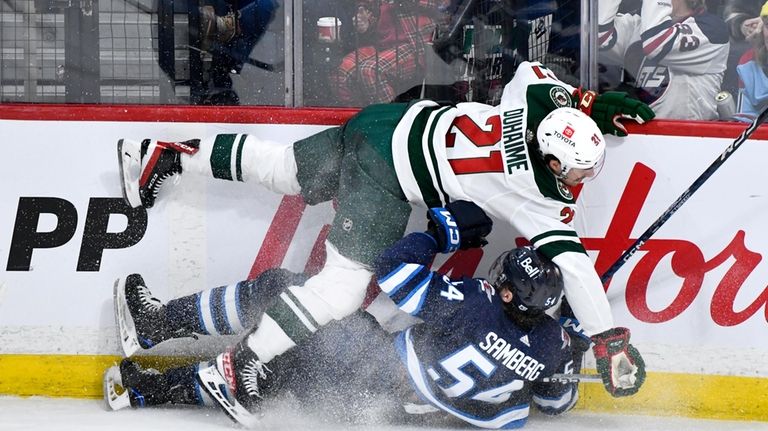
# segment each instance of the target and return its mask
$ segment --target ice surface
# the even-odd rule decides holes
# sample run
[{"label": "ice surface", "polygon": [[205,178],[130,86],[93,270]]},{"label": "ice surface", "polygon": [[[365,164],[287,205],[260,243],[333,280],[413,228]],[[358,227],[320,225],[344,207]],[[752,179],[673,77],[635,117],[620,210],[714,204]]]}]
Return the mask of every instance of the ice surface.
[{"label": "ice surface", "polygon": [[[236,430],[240,429],[217,409],[175,408],[132,410],[128,409],[115,412],[105,410],[101,401],[35,397],[23,398],[5,396],[0,398],[0,431],[84,431],[94,430],[105,431],[183,431]],[[589,413],[582,411],[575,411],[560,417],[552,418],[533,415],[524,429],[532,431],[554,430],[561,431],[592,431],[599,430],[622,431],[638,430],[711,431],[731,430],[736,431],[768,431],[768,422],[723,421]],[[286,405],[269,410],[263,418],[263,430],[380,430],[393,431],[438,430],[451,428],[431,428],[377,424],[371,425],[354,425],[333,423],[327,420],[295,411]]]}]

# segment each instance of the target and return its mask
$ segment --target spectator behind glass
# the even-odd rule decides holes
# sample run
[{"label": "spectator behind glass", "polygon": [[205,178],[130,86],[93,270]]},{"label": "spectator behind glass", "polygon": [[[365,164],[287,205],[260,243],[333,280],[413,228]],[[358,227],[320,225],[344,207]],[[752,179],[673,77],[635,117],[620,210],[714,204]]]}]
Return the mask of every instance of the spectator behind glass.
[{"label": "spectator behind glass", "polygon": [[751,47],[751,43],[747,40],[752,33],[756,31],[760,19],[759,15],[763,0],[724,0],[723,18],[728,26],[730,34],[730,51],[727,63],[727,70],[723,82],[722,89],[731,92],[735,95],[739,87],[739,79],[736,71],[736,67],[739,63],[740,59]]},{"label": "spectator behind glass", "polygon": [[[276,0],[251,0],[238,3],[240,9],[232,10],[231,4],[218,1],[216,7],[209,5],[200,7],[200,29],[201,49],[208,52],[213,56],[210,74],[212,85],[203,104],[222,105],[234,105],[239,104],[239,98],[232,88],[231,73],[240,73],[245,63],[250,61],[250,53],[264,34],[270,22],[274,19],[276,11],[279,6]],[[229,9],[224,15],[217,15],[217,9]]]},{"label": "spectator behind glass", "polygon": [[356,49],[344,56],[339,66],[330,76],[332,89],[341,104],[348,106],[362,106],[374,103],[393,101],[398,94],[421,83],[424,77],[426,44],[432,41],[437,25],[436,19],[440,16],[439,9],[447,5],[448,0],[407,0],[397,3],[386,0],[356,0],[356,13],[353,20],[358,43]]},{"label": "spectator behind glass", "polygon": [[729,28],[731,38],[735,41],[743,41],[753,33],[758,30],[760,19],[759,15],[762,4],[761,0],[726,0],[723,14],[725,21]]},{"label": "spectator behind glass", "polygon": [[760,12],[760,21],[755,30],[747,37],[753,47],[742,56],[736,69],[739,77],[739,112],[733,117],[738,121],[751,122],[760,111],[768,105],[768,2],[765,2]]},{"label": "spectator behind glass", "polygon": [[598,10],[600,61],[609,64],[623,65],[627,83],[633,89],[626,89],[651,106],[658,118],[698,120],[712,120],[718,118],[715,97],[720,90],[725,70],[729,48],[728,29],[723,19],[707,12],[705,3],[701,0],[673,0],[666,2],[643,0],[640,14],[616,14],[621,0],[606,0],[600,2]]}]

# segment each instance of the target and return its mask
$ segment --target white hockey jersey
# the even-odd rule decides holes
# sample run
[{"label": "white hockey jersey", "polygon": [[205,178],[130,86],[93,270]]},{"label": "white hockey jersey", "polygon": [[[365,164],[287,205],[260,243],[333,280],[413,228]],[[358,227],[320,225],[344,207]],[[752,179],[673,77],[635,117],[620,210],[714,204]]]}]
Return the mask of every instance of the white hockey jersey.
[{"label": "white hockey jersey", "polygon": [[598,10],[600,58],[601,63],[623,66],[626,73],[634,77],[634,86],[639,89],[638,97],[650,105],[658,118],[698,120],[712,120],[718,118],[715,97],[720,90],[727,63],[729,47],[729,37],[727,25],[721,18],[701,10],[684,18],[676,20],[671,19],[672,7],[669,1],[645,0],[642,5],[641,15],[617,14],[620,0],[606,0],[600,2]]},{"label": "white hockey jersey", "polygon": [[586,332],[591,335],[610,329],[613,325],[610,307],[601,282],[573,227],[576,205],[570,190],[553,175],[538,156],[532,153],[538,147],[532,141],[539,123],[550,112],[559,107],[575,107],[578,101],[572,95],[575,89],[554,77],[551,72],[539,63],[523,62],[504,89],[499,107],[470,102],[442,108],[432,101],[417,102],[407,111],[394,132],[392,149],[395,167],[402,189],[409,201],[428,207],[442,206],[448,202],[461,199],[473,201],[494,217],[506,221],[559,266],[563,274],[567,299]]}]

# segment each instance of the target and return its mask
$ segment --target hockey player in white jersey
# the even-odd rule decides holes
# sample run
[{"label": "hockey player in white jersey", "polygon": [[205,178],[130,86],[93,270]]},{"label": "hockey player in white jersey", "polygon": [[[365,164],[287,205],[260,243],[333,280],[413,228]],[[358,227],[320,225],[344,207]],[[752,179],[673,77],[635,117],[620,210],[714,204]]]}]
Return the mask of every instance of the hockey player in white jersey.
[{"label": "hockey player in white jersey", "polygon": [[238,400],[251,407],[258,404],[259,387],[269,383],[242,371],[257,369],[309,337],[327,322],[344,318],[362,306],[374,259],[403,235],[412,206],[439,207],[457,199],[473,201],[490,214],[509,224],[562,269],[566,296],[577,318],[596,344],[594,349],[606,389],[616,396],[633,394],[639,389],[638,366],[643,367],[635,350],[628,349],[629,332],[615,327],[602,284],[572,225],[577,207],[569,188],[594,175],[602,163],[605,146],[602,132],[624,134],[619,118],[627,118],[641,123],[654,117],[646,104],[617,93],[608,97],[578,90],[562,82],[541,64],[524,62],[504,90],[499,107],[467,102],[456,106],[440,106],[432,101],[368,106],[344,124],[288,145],[269,142],[250,135],[221,134],[207,139],[176,142],[119,140],[118,148],[124,196],[132,206],[152,206],[162,180],[175,173],[195,173],[233,181],[256,182],[283,194],[300,194],[309,205],[335,199],[338,207],[326,245],[327,259],[323,269],[303,285],[289,287],[248,333],[241,349],[220,355],[215,366],[200,372],[201,379],[225,381]]},{"label": "hockey player in white jersey", "polygon": [[727,64],[729,37],[727,25],[720,17],[707,12],[705,2],[701,0],[674,0],[668,1],[646,0],[642,2],[641,14],[617,14],[621,0],[605,0],[599,2],[598,10],[600,63],[622,66],[632,85],[637,88],[637,96],[652,107],[658,117],[668,119],[713,120],[718,118],[715,96],[720,91]]}]

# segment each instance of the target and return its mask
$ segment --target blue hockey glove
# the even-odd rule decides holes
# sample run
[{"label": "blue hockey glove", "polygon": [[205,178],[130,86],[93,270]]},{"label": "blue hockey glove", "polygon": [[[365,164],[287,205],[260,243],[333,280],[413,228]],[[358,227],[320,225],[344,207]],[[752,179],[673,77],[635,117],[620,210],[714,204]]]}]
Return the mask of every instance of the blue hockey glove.
[{"label": "blue hockey glove", "polygon": [[444,253],[454,252],[458,249],[467,249],[487,245],[485,238],[492,230],[493,222],[480,207],[470,201],[455,201],[447,204],[444,208],[432,208],[427,212],[428,224],[428,231],[436,240],[440,251]]},{"label": "blue hockey glove", "polygon": [[614,398],[636,394],[644,382],[646,375],[644,360],[636,348],[629,343],[630,332],[628,328],[616,327],[591,337],[594,343],[593,350],[596,361],[597,370],[601,376],[605,388]]}]

